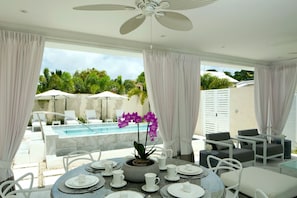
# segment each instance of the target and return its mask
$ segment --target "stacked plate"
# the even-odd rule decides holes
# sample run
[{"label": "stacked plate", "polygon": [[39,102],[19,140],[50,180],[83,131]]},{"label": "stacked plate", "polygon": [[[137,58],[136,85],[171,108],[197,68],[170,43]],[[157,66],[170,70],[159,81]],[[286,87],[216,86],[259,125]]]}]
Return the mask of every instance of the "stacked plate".
[{"label": "stacked plate", "polygon": [[117,164],[117,162],[109,160],[101,160],[99,161],[93,162],[90,166],[95,169],[105,169],[105,163],[109,161],[111,161],[113,165],[114,168]]},{"label": "stacked plate", "polygon": [[99,182],[99,178],[95,176],[91,175],[84,175],[84,177],[83,179],[79,178],[82,176],[76,176],[69,179],[65,182],[65,184],[67,187],[75,189],[88,188],[95,185]]},{"label": "stacked plate", "polygon": [[189,183],[188,186],[189,184],[190,189],[187,191],[184,190],[184,183],[176,183],[168,186],[167,191],[169,194],[175,197],[182,198],[189,198],[189,197],[193,198],[197,198],[202,197],[205,193],[204,189],[201,187],[197,185]]},{"label": "stacked plate", "polygon": [[192,176],[201,174],[202,172],[203,174],[203,169],[197,166],[196,166],[189,164],[185,164],[187,165],[183,165],[177,166],[177,172],[180,174]]}]

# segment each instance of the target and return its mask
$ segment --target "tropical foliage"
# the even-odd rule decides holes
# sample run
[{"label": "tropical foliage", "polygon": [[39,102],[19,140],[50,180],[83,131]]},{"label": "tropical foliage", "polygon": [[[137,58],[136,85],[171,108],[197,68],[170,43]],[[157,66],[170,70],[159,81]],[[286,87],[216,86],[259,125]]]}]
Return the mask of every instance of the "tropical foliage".
[{"label": "tropical foliage", "polygon": [[67,72],[62,72],[61,70],[57,70],[54,72],[50,72],[48,68],[43,70],[43,75],[40,75],[39,80],[38,88],[37,89],[37,93],[41,93],[48,90],[55,89],[63,91],[70,93],[86,93],[93,94],[105,91],[111,91],[115,93],[121,94],[125,94],[136,87],[136,81],[131,80],[127,80],[123,81],[121,76],[119,76],[115,79],[111,79],[107,74],[106,71],[99,71],[93,68],[91,69],[84,70],[80,72],[76,71],[73,76]]},{"label": "tropical foliage", "polygon": [[[94,68],[81,71],[82,72],[76,71],[73,76],[70,73],[59,70],[52,72],[47,68],[43,70],[43,75],[40,75],[37,93],[40,93],[52,89],[56,89],[70,93],[86,93],[93,94],[105,91],[111,91],[115,93],[122,94],[128,94],[129,99],[130,98],[135,95],[139,97],[141,104],[145,104],[144,103],[148,96],[147,91],[144,72],[139,75],[136,80],[127,79],[123,82],[121,75],[114,79],[112,79],[107,75],[106,71],[99,71]],[[219,79],[218,77],[208,74],[204,74],[201,78],[201,90],[216,89],[228,88],[234,85],[226,79]],[[254,75],[252,71],[241,70],[234,73],[234,76],[229,72],[224,72],[229,76],[239,81],[244,80],[249,80],[253,79]]]}]

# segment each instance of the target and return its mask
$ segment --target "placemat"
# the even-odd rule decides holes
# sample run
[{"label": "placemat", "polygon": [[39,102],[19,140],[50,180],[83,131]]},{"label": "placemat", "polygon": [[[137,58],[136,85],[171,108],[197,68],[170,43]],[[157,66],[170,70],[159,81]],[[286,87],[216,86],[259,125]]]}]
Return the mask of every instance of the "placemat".
[{"label": "placemat", "polygon": [[70,188],[66,186],[65,185],[66,180],[62,182],[61,183],[58,187],[58,189],[62,192],[69,194],[81,194],[91,192],[97,190],[102,187],[103,187],[105,183],[105,179],[101,176],[99,175],[95,175],[99,178],[99,182],[95,185],[88,188],[76,189]]}]

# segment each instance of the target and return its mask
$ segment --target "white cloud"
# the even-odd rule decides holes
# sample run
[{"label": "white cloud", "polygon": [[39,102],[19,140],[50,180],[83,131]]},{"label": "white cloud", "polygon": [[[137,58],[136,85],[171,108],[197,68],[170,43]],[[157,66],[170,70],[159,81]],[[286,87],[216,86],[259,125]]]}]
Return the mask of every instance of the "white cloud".
[{"label": "white cloud", "polygon": [[87,69],[95,68],[100,71],[105,70],[109,76],[114,79],[121,74],[123,80],[130,79],[135,80],[138,76],[144,70],[143,66],[143,62],[142,58],[138,57],[118,56],[113,55],[101,54],[87,52],[83,52],[68,50],[49,48],[45,48],[44,53],[41,69],[41,73],[43,73],[44,68],[49,68],[50,71],[60,70],[68,72],[72,74],[76,71],[81,71]]}]

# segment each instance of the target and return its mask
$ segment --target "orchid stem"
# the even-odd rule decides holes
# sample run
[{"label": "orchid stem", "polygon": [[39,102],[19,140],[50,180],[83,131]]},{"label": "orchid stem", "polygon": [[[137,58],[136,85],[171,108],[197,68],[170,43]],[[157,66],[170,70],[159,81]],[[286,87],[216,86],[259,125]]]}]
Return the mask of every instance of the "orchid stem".
[{"label": "orchid stem", "polygon": [[146,149],[147,141],[148,134],[149,122],[147,125],[146,135],[145,146]]},{"label": "orchid stem", "polygon": [[138,143],[140,143],[140,139],[139,130],[139,123],[137,123],[138,131]]}]

